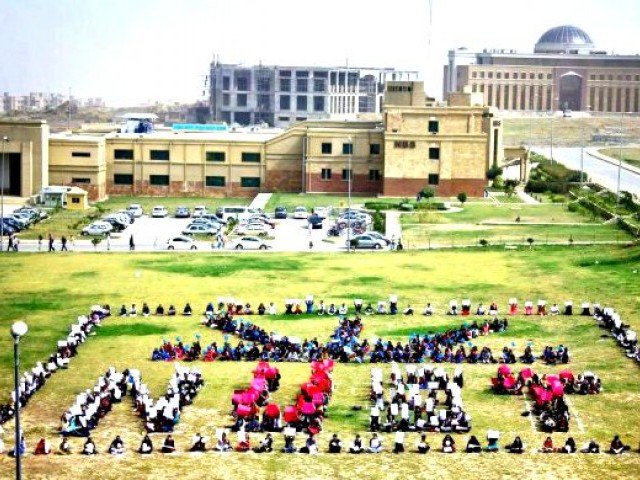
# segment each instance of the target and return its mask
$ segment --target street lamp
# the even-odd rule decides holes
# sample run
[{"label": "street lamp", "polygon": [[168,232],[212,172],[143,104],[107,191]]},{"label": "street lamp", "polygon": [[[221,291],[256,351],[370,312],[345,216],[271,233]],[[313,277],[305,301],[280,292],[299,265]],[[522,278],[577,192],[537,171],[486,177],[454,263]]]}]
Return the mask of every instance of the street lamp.
[{"label": "street lamp", "polygon": [[618,148],[618,154],[619,158],[617,180],[617,197],[616,204],[618,207],[620,202],[621,186],[621,180],[622,160],[623,156],[622,152],[623,146],[622,148],[623,136],[623,123],[625,111],[622,111],[620,117],[620,126]]},{"label": "street lamp", "polygon": [[0,164],[0,253],[3,249],[4,227],[4,180],[5,158],[5,146],[9,139],[7,136],[2,136],[2,161]]},{"label": "street lamp", "polygon": [[26,334],[28,330],[28,327],[26,323],[22,321],[16,321],[11,328],[11,334],[14,340],[14,377],[15,399],[14,405],[15,411],[15,450],[14,450],[16,462],[16,479],[21,480],[21,454],[20,450],[21,442],[20,411],[19,371],[19,344],[20,338]]},{"label": "street lamp", "polygon": [[348,137],[349,146],[348,167],[347,171],[348,173],[348,199],[347,232],[347,238],[348,252],[351,252],[351,208],[352,170],[351,164],[352,160],[353,145],[352,141],[352,137]]}]

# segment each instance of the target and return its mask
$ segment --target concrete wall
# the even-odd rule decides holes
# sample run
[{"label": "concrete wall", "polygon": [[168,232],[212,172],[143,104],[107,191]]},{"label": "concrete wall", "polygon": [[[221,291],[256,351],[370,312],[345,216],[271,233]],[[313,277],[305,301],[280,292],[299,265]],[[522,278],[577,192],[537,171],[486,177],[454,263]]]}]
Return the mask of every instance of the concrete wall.
[{"label": "concrete wall", "polygon": [[[68,138],[56,136],[49,139],[49,180],[51,185],[58,185],[77,186],[88,192],[89,200],[93,201],[105,199],[107,193],[106,188],[106,180],[105,139],[98,137],[82,137],[76,136]],[[85,178],[88,182],[78,181]],[[89,156],[78,156],[78,154],[89,155]]]},{"label": "concrete wall", "polygon": [[19,153],[21,157],[21,174],[20,197],[26,197],[38,194],[43,186],[49,185],[49,150],[48,146],[49,128],[45,121],[36,120],[32,121],[20,121],[2,120],[0,124],[0,139],[6,135],[10,140],[4,145],[5,153]]}]

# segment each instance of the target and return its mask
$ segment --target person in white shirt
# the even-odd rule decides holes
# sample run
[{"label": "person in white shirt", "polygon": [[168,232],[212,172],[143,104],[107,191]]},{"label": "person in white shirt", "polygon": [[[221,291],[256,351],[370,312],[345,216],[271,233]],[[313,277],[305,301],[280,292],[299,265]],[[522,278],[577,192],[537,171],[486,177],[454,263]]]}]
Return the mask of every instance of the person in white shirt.
[{"label": "person in white shirt", "polygon": [[268,314],[271,315],[276,315],[277,311],[275,306],[273,302],[271,302],[268,309]]},{"label": "person in white shirt", "polygon": [[350,447],[349,452],[353,454],[358,454],[363,453],[364,449],[362,445],[362,440],[359,434],[356,434],[356,436],[352,443]]},{"label": "person in white shirt", "polygon": [[382,443],[380,439],[377,435],[377,433],[373,433],[371,438],[369,442],[369,452],[374,454],[381,453],[383,450]]},{"label": "person in white shirt", "polygon": [[423,311],[423,315],[430,316],[434,314],[434,309],[430,303],[427,303],[427,304],[424,310]]},{"label": "person in white shirt", "polygon": [[338,312],[339,315],[343,316],[347,315],[348,311],[348,309],[345,303],[341,303],[343,304],[339,307]]},{"label": "person in white shirt", "polygon": [[405,452],[404,451],[404,432],[400,431],[395,432],[394,447],[393,453],[397,453],[396,454]]}]

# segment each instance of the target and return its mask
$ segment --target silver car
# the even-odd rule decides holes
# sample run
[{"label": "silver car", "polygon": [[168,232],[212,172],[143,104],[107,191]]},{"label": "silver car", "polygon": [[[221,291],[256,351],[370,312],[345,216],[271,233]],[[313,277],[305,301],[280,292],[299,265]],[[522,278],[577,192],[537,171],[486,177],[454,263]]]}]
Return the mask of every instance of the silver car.
[{"label": "silver car", "polygon": [[349,245],[349,239],[346,243],[347,248],[351,247],[352,248],[365,248],[382,249],[387,245],[385,241],[374,237],[368,234],[362,234],[354,236],[350,240],[352,245]]}]

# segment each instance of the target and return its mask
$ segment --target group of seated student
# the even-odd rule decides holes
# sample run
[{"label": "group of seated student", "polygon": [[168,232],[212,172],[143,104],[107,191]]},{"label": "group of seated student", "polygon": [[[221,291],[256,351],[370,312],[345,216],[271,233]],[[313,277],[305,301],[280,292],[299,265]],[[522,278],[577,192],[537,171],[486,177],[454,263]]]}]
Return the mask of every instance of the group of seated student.
[{"label": "group of seated student", "polygon": [[113,404],[120,402],[127,392],[127,370],[121,373],[111,367],[104,375],[100,376],[93,390],[89,389],[77,395],[74,403],[61,417],[62,424],[61,431],[62,435],[87,437],[90,431],[95,428],[100,420],[111,411]]},{"label": "group of seated student", "polygon": [[[374,432],[380,431],[389,432],[408,432],[412,431],[425,432],[469,432],[471,416],[464,412],[461,395],[461,387],[463,380],[461,369],[454,374],[454,382],[450,382],[447,373],[441,368],[407,366],[407,374],[405,378],[395,363],[391,375],[391,386],[388,390],[388,395],[385,399],[382,383],[382,370],[373,368],[370,398],[373,404],[370,416],[370,430]],[[438,391],[444,392],[444,400],[438,398]],[[421,390],[427,390],[427,397],[423,398]],[[381,419],[381,414],[386,408],[386,415]]]},{"label": "group of seated student", "polygon": [[[468,351],[464,344],[472,339],[490,332],[501,332],[507,329],[508,325],[507,319],[500,320],[496,318],[492,322],[486,321],[481,327],[475,321],[470,325],[463,325],[457,329],[452,329],[438,334],[416,335],[412,336],[408,344],[385,342],[380,339],[371,347],[370,357],[372,363],[382,362],[419,363],[430,361],[437,363],[449,362],[454,363],[478,363],[482,361],[489,363],[493,357],[489,349],[479,352],[477,347],[473,347]],[[481,360],[481,352],[483,356],[483,360]]]},{"label": "group of seated student", "polygon": [[272,301],[267,308],[264,303],[261,302],[255,310],[250,303],[244,303],[240,301],[231,301],[227,302],[219,301],[216,308],[212,302],[210,302],[206,305],[204,314],[209,317],[220,316],[227,314],[230,316],[237,315],[274,315],[277,313],[277,309],[274,303]]},{"label": "group of seated student", "polygon": [[141,376],[139,370],[130,370],[129,375],[129,380],[136,410],[145,422],[145,427],[148,432],[171,432],[180,419],[180,412],[186,406],[191,404],[204,383],[200,370],[187,368],[176,364],[165,395],[161,397],[155,402],[151,396],[147,385],[141,381]]},{"label": "group of seated student", "polygon": [[16,399],[16,392],[12,389],[10,396],[11,400],[9,404],[0,404],[0,425],[11,419],[14,415],[17,406],[24,408],[35,393],[41,389],[49,378],[59,370],[68,368],[70,359],[76,356],[78,346],[86,341],[87,337],[95,327],[99,325],[104,318],[110,315],[109,306],[91,306],[90,314],[77,317],[76,322],[70,326],[70,331],[66,338],[57,342],[57,351],[49,356],[45,362],[36,362],[35,366],[23,373],[19,379],[19,397]]},{"label": "group of seated student", "polygon": [[[128,310],[125,304],[120,306],[119,315],[121,317],[137,317],[139,313],[142,316],[147,317],[152,315],[159,316],[173,316],[177,315],[175,306],[171,303],[167,309],[162,304],[158,304],[153,312],[147,303],[145,302],[139,312],[136,304],[132,304]],[[187,316],[191,316],[193,312],[192,308],[187,301],[182,311],[182,315]]]},{"label": "group of seated student", "polygon": [[[546,346],[539,358],[546,364],[551,365],[562,364],[566,364],[570,362],[569,351],[568,347],[560,345],[555,350],[550,346]],[[506,346],[503,348],[500,359],[500,363],[513,364],[519,362],[527,364],[533,364],[537,359],[533,352],[531,345],[526,345],[523,355],[517,356],[512,349]]]},{"label": "group of seated student", "polygon": [[637,332],[631,329],[629,325],[623,323],[620,314],[610,307],[600,308],[599,305],[594,305],[594,317],[600,326],[609,330],[618,343],[625,351],[627,357],[640,362],[640,348],[638,344]]},{"label": "group of seated student", "polygon": [[179,336],[178,338],[177,336],[175,345],[168,341],[163,341],[163,345],[159,348],[154,349],[151,356],[151,360],[156,361],[172,361],[177,360],[189,362],[199,360],[203,351],[199,341],[199,335],[196,335],[196,340],[190,344],[184,344]]}]

